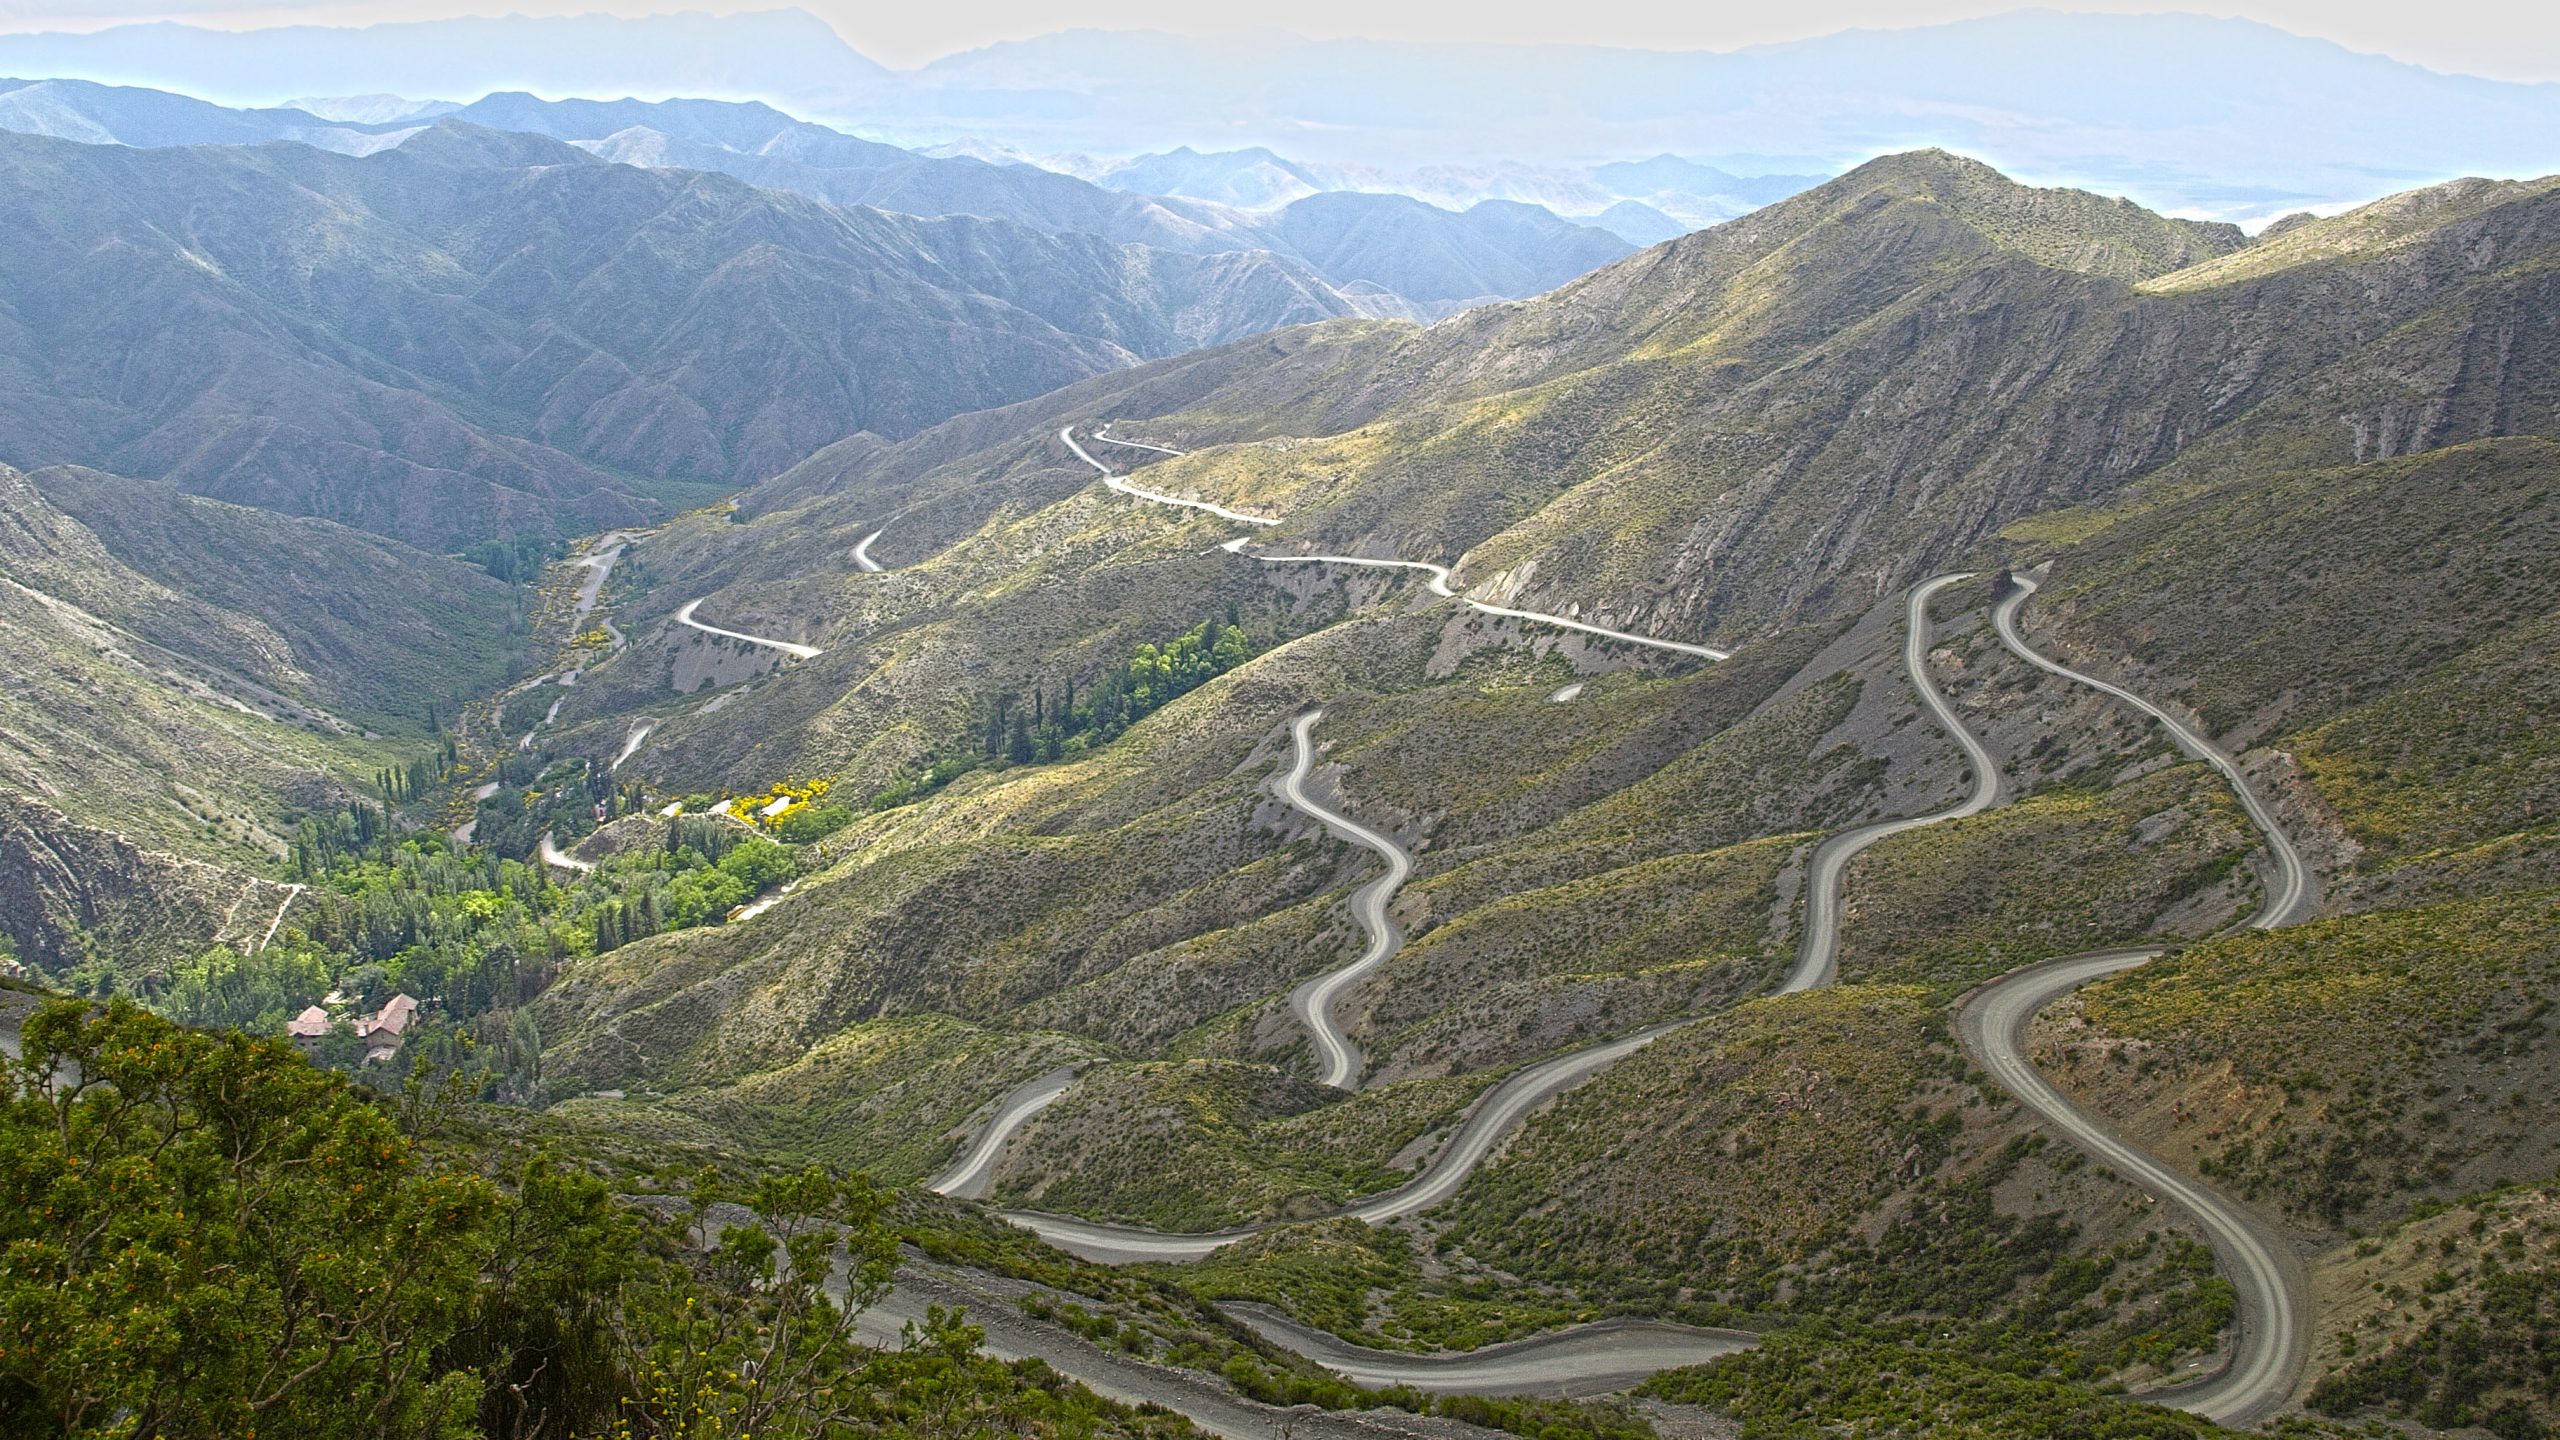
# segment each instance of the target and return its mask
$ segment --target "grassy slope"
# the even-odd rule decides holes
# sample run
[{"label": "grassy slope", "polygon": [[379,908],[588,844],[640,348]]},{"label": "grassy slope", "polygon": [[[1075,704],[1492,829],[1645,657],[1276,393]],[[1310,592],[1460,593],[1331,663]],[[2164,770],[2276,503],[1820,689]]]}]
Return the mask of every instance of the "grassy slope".
[{"label": "grassy slope", "polygon": [[[2409,744],[2531,814],[2536,704],[2526,626],[2549,611],[2548,446],[2503,440],[2344,470],[2334,411],[2314,427],[2248,432],[2200,466],[2128,493],[2119,484],[2219,426],[2261,411],[2352,343],[2333,335],[2275,335],[2267,307],[2317,330],[2310,276],[2127,300],[2118,286],[2086,286],[1984,238],[2000,227],[1895,182],[1831,195],[1421,338],[1391,330],[1271,345],[1259,376],[1232,354],[1179,373],[1224,369],[1154,410],[1117,397],[1178,391],[1175,369],[844,458],[775,499],[750,532],[704,538],[683,563],[811,605],[822,586],[752,563],[760,545],[814,566],[856,526],[876,523],[875,496],[924,497],[927,522],[967,539],[913,576],[848,581],[847,642],[863,658],[782,677],[761,693],[774,723],[737,733],[796,737],[794,686],[844,694],[933,654],[926,677],[972,674],[962,662],[992,655],[997,615],[1037,637],[1002,664],[1040,664],[1075,640],[1057,612],[1101,604],[1112,622],[1195,609],[1202,594],[1281,596],[1289,613],[1327,618],[1377,603],[1396,614],[1288,646],[1150,721],[1115,756],[967,783],[833,842],[842,867],[831,882],[862,906],[820,905],[750,953],[640,954],[616,982],[646,991],[681,1040],[787,1003],[813,1033],[846,1014],[792,997],[842,997],[787,952],[868,944],[901,853],[929,854],[955,896],[999,913],[965,957],[922,938],[924,985],[978,1004],[1032,996],[1012,1021],[1219,1061],[1286,1055],[1294,1038],[1274,1022],[1278,994],[1351,941],[1333,901],[1373,862],[1316,839],[1252,793],[1282,761],[1278,727],[1296,704],[1327,702],[1330,781],[1353,812],[1416,843],[1424,872],[1398,907],[1415,943],[1363,998],[1415,1069],[1517,1058],[1567,1032],[1533,1025],[1518,1042],[1482,1022],[1561,978],[1569,1007],[1687,961],[1739,970],[1783,950],[1774,897],[1793,838],[1923,792],[1873,732],[1834,736],[1864,702],[1849,674],[1770,699],[1833,621],[1745,647],[1740,663],[1687,680],[1621,679],[1544,710],[1553,659],[1482,674],[1452,659],[1489,628],[1406,611],[1418,600],[1383,581],[1259,570],[1200,552],[1230,532],[1202,521],[1163,525],[1151,542],[1055,456],[1037,432],[1094,413],[1157,414],[1157,436],[1232,445],[1150,471],[1147,483],[1285,510],[1277,544],[1370,544],[1372,552],[1452,558],[1533,604],[1582,604],[1653,629],[1851,614],[1923,567],[1986,540],[2005,519],[2090,493],[2131,498],[2114,510],[2049,514],[2006,542],[2008,555],[2062,559],[2030,622],[2058,649],[2172,701],[2194,700],[2217,730],[2282,737],[2316,771],[2322,755],[2396,756]],[[2086,1265],[2117,1265],[2120,1312],[2053,1323],[2099,1335],[2199,1279],[2137,1198],[2065,1156],[2012,1152],[2021,1123],[1963,1082],[1941,1023],[1947,991],[1902,984],[1856,986],[1731,1010],[1621,1066],[1540,1118],[1446,1215],[1428,1257],[1356,1237],[1274,1239],[1258,1267],[1229,1265],[1215,1282],[1381,1336],[1459,1333],[1428,1306],[1487,1316],[1467,1277],[1513,1275],[1530,1312],[1568,1313],[1594,1304],[1682,1314],[2036,1312],[2027,1297]],[[2230,802],[2192,766],[2118,776],[2159,749],[2137,726],[2063,737],[2036,772],[2076,776],[2004,811],[1879,848],[1852,878],[1851,976],[1943,984],[2032,956],[2156,934],[2191,935],[2246,906]],[[1078,1203],[1207,1221],[1212,1186],[1162,1185],[1140,1156],[1201,1146],[1216,1175],[1266,1210],[1339,1186],[1341,1156],[1386,1153],[1393,1126],[1356,1127],[1326,1152],[1274,1141],[1276,1130],[1355,1107],[1300,1111],[1286,1084],[1231,1065],[1130,1067],[1042,1140],[1044,1176],[1099,1162]],[[2487,712],[2411,690],[2455,659],[2509,680]],[[2105,706],[2056,684],[2036,714],[1999,716],[2005,746],[2044,743],[2076,705]],[[2407,338],[2471,281],[2426,276],[2390,297]],[[2104,877],[2053,924],[2051,886],[1992,883],[2025,867]],[[2119,1337],[2092,1353],[2136,1371],[2196,1343]],[[982,451],[992,508],[962,525],[951,494]],[[1875,476],[1969,476],[1915,510]],[[2529,424],[2540,402],[2512,375],[2480,390]],[[1189,868],[1195,849],[1254,877],[1218,894]],[[1673,875],[1700,888],[1659,913],[1624,902]],[[1634,1009],[1720,1002],[1729,992],[1642,992]],[[926,635],[959,606],[984,605],[975,634]],[[2411,846],[2501,843],[2495,833],[2412,833]],[[2075,337],[2058,352],[2012,342],[2045,323]],[[2071,476],[2028,494],[1983,477]],[[2531,201],[2473,218],[2525,226]],[[1939,390],[1947,376],[1982,376],[1982,391]],[[2322,783],[2350,828],[2359,802]]]},{"label": "grassy slope", "polygon": [[2310,1227],[2333,1230],[2390,1219],[2421,1197],[2442,1197],[2549,1171],[2560,1162],[2560,1136],[2541,1102],[2560,1081],[2560,1046],[2553,1045],[2550,994],[2560,979],[2560,897],[2546,891],[2329,920],[2277,932],[2210,941],[2101,984],[2048,1013],[2046,1039],[2059,1077],[2101,1112],[2118,1115],[2165,1152]]}]

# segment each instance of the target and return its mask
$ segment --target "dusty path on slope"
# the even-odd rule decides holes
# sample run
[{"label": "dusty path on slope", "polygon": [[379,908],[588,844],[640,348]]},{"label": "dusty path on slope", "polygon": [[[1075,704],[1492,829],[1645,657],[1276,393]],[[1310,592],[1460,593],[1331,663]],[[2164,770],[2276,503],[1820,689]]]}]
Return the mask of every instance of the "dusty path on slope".
[{"label": "dusty path on slope", "polygon": [[1354,892],[1349,907],[1370,939],[1363,953],[1349,964],[1310,979],[1292,992],[1289,1005],[1314,1042],[1321,1083],[1340,1089],[1357,1089],[1363,1061],[1357,1048],[1332,1017],[1333,1005],[1342,993],[1391,957],[1401,947],[1403,936],[1387,914],[1387,906],[1412,873],[1412,856],[1391,838],[1315,801],[1304,789],[1316,759],[1312,731],[1324,713],[1319,709],[1300,716],[1292,726],[1294,758],[1279,787],[1288,804],[1311,816],[1340,837],[1371,850],[1387,863],[1386,872]]},{"label": "dusty path on slope", "polygon": [[870,547],[885,532],[885,527],[868,532],[857,544],[850,557],[860,571],[870,573],[882,573],[883,567],[869,556]]},{"label": "dusty path on slope", "polygon": [[304,893],[306,887],[298,882],[286,885],[286,893],[274,917],[262,936],[254,953],[262,952],[272,941],[294,900]]},{"label": "dusty path on slope", "polygon": [[676,615],[676,621],[681,625],[709,634],[778,650],[798,659],[815,658],[825,652],[816,647],[717,627],[695,619],[693,614],[706,596],[688,602]]}]

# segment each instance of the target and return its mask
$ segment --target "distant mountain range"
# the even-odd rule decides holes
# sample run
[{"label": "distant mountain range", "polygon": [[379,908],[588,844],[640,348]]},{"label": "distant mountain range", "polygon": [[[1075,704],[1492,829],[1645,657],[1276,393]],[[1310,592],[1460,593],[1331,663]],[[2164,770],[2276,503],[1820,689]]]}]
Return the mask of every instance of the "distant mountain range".
[{"label": "distant mountain range", "polygon": [[[2183,15],[2015,14],[1943,25],[1859,32],[1725,53],[1305,40],[1278,33],[1202,40],[1148,32],[1069,31],[950,56],[909,73],[879,67],[814,16],[784,9],[754,15],[471,19],[340,29],[306,26],[231,33],[162,24],[0,37],[0,72],[146,84],[248,105],[337,92],[449,98],[517,88],[542,94],[756,99],[905,145],[980,144],[1032,154],[1151,155],[1181,143],[1206,152],[1272,150],[1205,192],[1158,174],[1135,185],[1249,205],[1277,197],[1327,167],[1369,167],[1387,176],[1459,175],[1511,166],[1568,173],[1668,154],[1736,175],[1834,173],[1879,152],[1932,144],[1982,156],[2026,176],[2126,193],[2159,210],[2239,220],[2354,202],[2409,185],[2467,174],[2522,176],[2550,170],[2560,123],[2560,88],[2445,75],[2247,22]],[[1450,191],[1409,191],[1424,199],[1506,197],[1452,181]]]},{"label": "distant mountain range", "polygon": [[0,133],[0,284],[11,316],[0,336],[0,464],[80,463],[449,549],[494,534],[583,530],[642,518],[755,481],[856,430],[894,435],[1112,368],[1359,308],[1300,264],[1262,252],[1191,255],[973,217],[927,219],[828,205],[713,174],[612,165],[558,141],[445,120],[396,148],[357,158],[294,145],[130,149]]},{"label": "distant mountain range", "polygon": [[[1479,215],[1462,195],[1445,194],[1450,208],[1414,204],[1392,195],[1361,195],[1304,215],[1254,213],[1207,197],[1136,194],[1025,164],[919,154],[799,120],[758,102],[545,100],[519,92],[495,93],[468,104],[410,102],[382,96],[313,103],[339,119],[296,108],[233,109],[166,92],[72,80],[0,80],[0,128],[92,143],[151,146],[292,141],[359,156],[397,145],[439,118],[568,141],[609,160],[646,167],[709,170],[828,201],[924,216],[978,216],[1193,254],[1265,251],[1307,264],[1378,312],[1435,317],[1460,304],[1536,294],[1664,237],[1658,222],[1622,237],[1509,202]],[[1353,233],[1385,238],[1393,259],[1349,240]],[[1346,184],[1325,189],[1396,190],[1395,184]]]}]

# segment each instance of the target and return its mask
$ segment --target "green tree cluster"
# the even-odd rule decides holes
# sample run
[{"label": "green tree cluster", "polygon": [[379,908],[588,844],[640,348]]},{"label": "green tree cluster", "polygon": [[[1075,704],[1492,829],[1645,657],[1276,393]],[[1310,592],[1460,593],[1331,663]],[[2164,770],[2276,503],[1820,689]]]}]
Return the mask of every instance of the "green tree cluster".
[{"label": "green tree cluster", "polygon": [[716,1440],[812,1440],[826,1435],[1187,1438],[1186,1423],[1108,1404],[1040,1367],[1007,1365],[977,1353],[978,1332],[956,1313],[933,1312],[899,1349],[875,1350],[854,1339],[854,1318],[888,1286],[898,1255],[883,1193],[864,1179],[813,1171],[765,1178],[733,1201],[707,1180],[675,1224],[619,1203],[600,1176],[541,1156],[494,1176],[438,1131],[451,1116],[415,1087],[399,1102],[349,1086],[278,1042],[184,1030],[130,1004],[57,1001],[29,1017],[0,1095],[0,1434],[31,1440],[227,1437]]},{"label": "green tree cluster", "polygon": [[1144,716],[1253,657],[1251,639],[1231,619],[1207,621],[1166,644],[1142,643],[1127,660],[1111,668],[1080,694],[1073,675],[1054,688],[1046,683],[1035,686],[1027,706],[1017,694],[1001,697],[989,710],[980,729],[983,755],[1016,764],[1048,762],[1117,737]]}]

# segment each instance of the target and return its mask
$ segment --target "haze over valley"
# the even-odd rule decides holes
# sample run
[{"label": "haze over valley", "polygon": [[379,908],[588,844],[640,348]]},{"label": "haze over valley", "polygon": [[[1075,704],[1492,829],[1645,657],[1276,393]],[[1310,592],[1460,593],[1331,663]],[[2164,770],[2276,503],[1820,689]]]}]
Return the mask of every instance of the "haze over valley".
[{"label": "haze over valley", "polygon": [[1375,41],[1071,28],[893,70],[817,17],[783,12],[18,29],[1,37],[0,319],[0,1026],[10,1046],[0,1432],[39,1435],[1711,1437],[2539,1436],[2560,1429],[2560,1036],[2560,86],[2443,74],[2244,20],[2038,12],[1721,51]]}]

